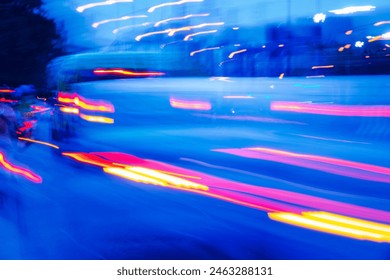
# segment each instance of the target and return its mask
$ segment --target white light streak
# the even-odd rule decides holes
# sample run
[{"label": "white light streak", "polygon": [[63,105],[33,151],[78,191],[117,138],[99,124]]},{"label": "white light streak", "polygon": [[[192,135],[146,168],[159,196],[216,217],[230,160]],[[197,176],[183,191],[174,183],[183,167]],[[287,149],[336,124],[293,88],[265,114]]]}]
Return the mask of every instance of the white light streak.
[{"label": "white light streak", "polygon": [[232,52],[229,56],[230,60],[231,59],[237,54],[242,53],[247,51],[247,49],[243,49],[238,51]]},{"label": "white light streak", "polygon": [[93,23],[92,26],[92,27],[96,28],[101,25],[104,24],[112,22],[121,21],[127,20],[135,18],[145,18],[148,16],[144,15],[138,15],[134,16],[125,16],[118,18],[107,19],[102,21]]},{"label": "white light streak", "polygon": [[174,2],[169,2],[157,5],[149,8],[148,11],[150,13],[154,12],[155,10],[163,7],[177,5],[181,5],[187,3],[202,2],[205,0],[180,0],[182,1]]},{"label": "white light streak", "polygon": [[139,41],[144,38],[147,37],[154,35],[163,34],[169,33],[172,30],[170,29],[166,29],[168,30],[159,31],[151,32],[140,35],[139,35],[136,37],[135,38],[136,41]]},{"label": "white light streak", "polygon": [[110,5],[118,3],[129,3],[134,1],[132,0],[106,0],[108,1],[100,2],[91,3],[81,6],[77,7],[76,10],[80,13],[84,12],[85,10],[99,6],[103,6]]},{"label": "white light streak", "polygon": [[209,30],[211,31],[206,31],[194,33],[186,36],[184,39],[184,41],[188,41],[191,38],[195,36],[201,35],[204,34],[216,33],[219,30]]},{"label": "white light streak", "polygon": [[181,17],[176,17],[170,18],[156,22],[154,25],[154,27],[157,27],[164,23],[166,23],[172,21],[182,20],[194,17],[205,17],[211,15],[208,13],[204,13],[206,14],[192,14]]},{"label": "white light streak", "polygon": [[181,28],[171,29],[170,28],[170,32],[167,34],[170,36],[175,36],[173,35],[177,32],[184,31],[188,31],[192,29],[196,29],[211,26],[219,26],[224,25],[224,22],[219,22],[215,23],[205,23],[197,25],[191,26],[186,26]]},{"label": "white light streak", "polygon": [[220,47],[213,47],[209,48],[206,48],[194,51],[190,53],[190,56],[194,56],[195,54],[200,53],[205,51],[216,50],[220,49]]},{"label": "white light streak", "polygon": [[368,5],[366,6],[355,6],[347,7],[340,9],[332,10],[328,12],[338,15],[350,14],[358,12],[367,12],[375,10],[375,8],[377,7]]},{"label": "white light streak", "polygon": [[135,27],[147,26],[151,24],[150,22],[146,22],[141,24],[128,25],[118,28],[115,29],[111,32],[115,34],[116,34],[121,31]]}]

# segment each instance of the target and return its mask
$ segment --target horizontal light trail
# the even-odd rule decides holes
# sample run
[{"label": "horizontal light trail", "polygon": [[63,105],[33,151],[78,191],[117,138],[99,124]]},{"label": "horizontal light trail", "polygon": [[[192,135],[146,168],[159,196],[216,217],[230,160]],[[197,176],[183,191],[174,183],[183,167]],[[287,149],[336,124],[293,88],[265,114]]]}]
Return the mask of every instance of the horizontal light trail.
[{"label": "horizontal light trail", "polygon": [[119,3],[129,3],[134,1],[132,0],[106,0],[108,1],[100,2],[90,3],[85,5],[79,6],[76,8],[77,12],[81,13],[88,9],[94,8],[94,7],[111,5]]},{"label": "horizontal light trail", "polygon": [[390,105],[348,105],[326,104],[304,103],[300,102],[286,101],[273,101],[271,104],[271,111],[277,111],[290,112],[311,114],[326,115],[338,116],[361,117],[390,117]]},{"label": "horizontal light trail", "polygon": [[366,180],[386,183],[390,183],[390,168],[351,161],[335,158],[321,156],[310,154],[302,154],[281,150],[259,147],[253,147],[255,148],[232,149],[218,149],[213,151],[221,152],[243,157],[270,161],[317,170],[328,173]]},{"label": "horizontal light trail", "polygon": [[170,2],[164,3],[150,7],[148,10],[149,13],[151,13],[155,11],[157,9],[169,6],[181,5],[187,3],[195,3],[202,2],[205,0],[183,0],[175,2]]},{"label": "horizontal light trail", "polygon": [[268,215],[270,219],[281,222],[310,229],[346,237],[377,242],[385,242],[390,243],[390,225],[375,223],[368,221],[348,217],[324,212],[303,212],[302,214],[286,213],[269,213]]},{"label": "horizontal light trail", "polygon": [[171,21],[175,21],[188,19],[194,17],[206,17],[210,15],[209,13],[205,13],[203,14],[190,14],[185,16],[179,17],[175,17],[166,19],[159,21],[154,24],[154,27],[157,27],[164,23],[170,22]]}]

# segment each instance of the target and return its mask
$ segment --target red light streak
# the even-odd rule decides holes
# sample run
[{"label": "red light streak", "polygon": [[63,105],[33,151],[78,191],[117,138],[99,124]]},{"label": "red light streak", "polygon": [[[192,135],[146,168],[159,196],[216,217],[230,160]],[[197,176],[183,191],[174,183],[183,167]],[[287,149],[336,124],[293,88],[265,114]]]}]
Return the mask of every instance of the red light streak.
[{"label": "red light streak", "polygon": [[275,101],[271,103],[271,110],[276,111],[293,112],[300,113],[315,114],[324,115],[341,116],[364,117],[390,117],[390,106],[386,105],[349,105],[323,104],[303,103],[299,102],[279,101]]},{"label": "red light streak", "polygon": [[13,173],[21,176],[35,183],[42,183],[42,178],[38,175],[27,169],[20,167],[16,166],[12,164],[6,160],[4,154],[0,152],[0,166],[1,166]]},{"label": "red light streak", "polygon": [[111,113],[115,112],[115,110],[114,106],[110,103],[106,101],[100,100],[89,100],[85,98],[82,97],[76,93],[73,93],[59,92],[58,97],[58,101],[62,103],[71,104],[73,104],[85,110],[92,111],[107,112]]},{"label": "red light streak", "polygon": [[14,103],[18,102],[18,100],[14,100],[2,98],[0,98],[0,102],[5,103]]}]

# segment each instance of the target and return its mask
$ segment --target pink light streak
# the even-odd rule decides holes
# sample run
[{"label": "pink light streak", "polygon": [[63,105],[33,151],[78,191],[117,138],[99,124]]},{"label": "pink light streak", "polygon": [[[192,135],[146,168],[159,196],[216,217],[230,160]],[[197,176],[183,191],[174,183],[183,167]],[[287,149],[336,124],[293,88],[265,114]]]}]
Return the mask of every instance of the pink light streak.
[{"label": "pink light streak", "polygon": [[307,103],[284,101],[275,101],[271,103],[271,111],[278,111],[291,112],[324,115],[341,116],[364,117],[390,117],[390,106],[386,105],[347,105],[325,104],[319,104]]},{"label": "pink light streak", "polygon": [[153,169],[157,171],[182,177],[192,181],[196,184],[201,184],[209,188],[204,190],[174,187],[173,188],[214,198],[271,213],[284,212],[295,213],[299,214],[306,211],[318,210],[347,215],[354,217],[368,219],[381,222],[390,223],[390,212],[322,198],[288,191],[241,183],[221,178],[216,177],[203,173],[152,160],[147,160],[123,153],[113,152],[99,152],[97,153],[78,153],[74,154],[70,153],[64,154],[84,163],[102,167],[115,167],[120,168],[137,167]]},{"label": "pink light streak", "polygon": [[174,108],[190,110],[194,110],[207,111],[212,109],[210,102],[205,101],[193,100],[189,100],[179,99],[171,97],[170,100],[170,105]]},{"label": "pink light streak", "polygon": [[265,148],[245,148],[243,149],[218,149],[213,151],[226,153],[248,158],[272,161],[292,165],[321,171],[334,174],[355,178],[386,183],[390,183],[390,168],[383,167],[340,159],[306,154],[299,154],[280,150]]}]

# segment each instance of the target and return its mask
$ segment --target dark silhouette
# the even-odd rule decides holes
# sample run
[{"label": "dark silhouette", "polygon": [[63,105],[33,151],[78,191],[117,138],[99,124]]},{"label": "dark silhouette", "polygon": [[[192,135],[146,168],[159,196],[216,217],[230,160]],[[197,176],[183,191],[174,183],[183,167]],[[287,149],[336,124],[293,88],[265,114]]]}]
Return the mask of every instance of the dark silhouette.
[{"label": "dark silhouette", "polygon": [[2,0],[0,6],[0,59],[1,63],[0,72],[0,84],[4,84],[15,87],[22,84],[33,84],[39,87],[43,86],[45,82],[45,69],[47,64],[52,58],[61,54],[62,50],[60,36],[57,30],[54,20],[49,19],[45,16],[45,12],[41,8],[42,4],[42,0]]}]

